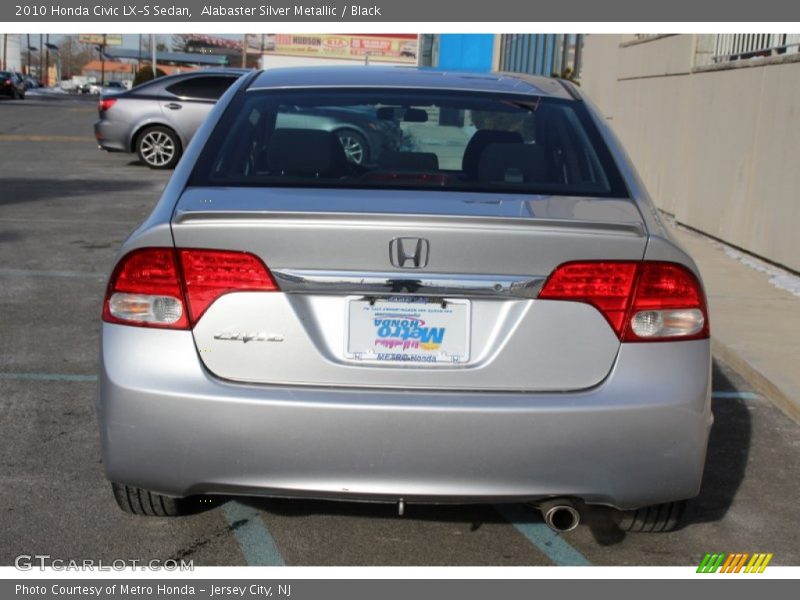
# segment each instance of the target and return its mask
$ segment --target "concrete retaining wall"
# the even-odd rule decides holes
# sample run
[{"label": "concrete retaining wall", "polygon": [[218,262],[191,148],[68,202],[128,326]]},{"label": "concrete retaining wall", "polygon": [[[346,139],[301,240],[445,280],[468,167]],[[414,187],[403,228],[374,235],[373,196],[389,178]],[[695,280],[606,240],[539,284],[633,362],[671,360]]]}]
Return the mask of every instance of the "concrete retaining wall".
[{"label": "concrete retaining wall", "polygon": [[687,35],[661,37],[637,43],[615,35],[594,35],[586,37],[581,84],[608,118],[628,150],[657,205],[686,224],[800,272],[800,70],[800,60],[767,61],[748,68],[695,68],[708,40],[703,36]]}]

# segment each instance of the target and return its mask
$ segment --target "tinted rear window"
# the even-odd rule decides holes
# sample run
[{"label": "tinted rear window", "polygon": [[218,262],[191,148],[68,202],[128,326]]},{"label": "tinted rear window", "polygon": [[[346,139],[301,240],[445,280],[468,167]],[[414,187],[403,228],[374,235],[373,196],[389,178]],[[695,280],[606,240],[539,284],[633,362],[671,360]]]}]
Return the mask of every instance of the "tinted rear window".
[{"label": "tinted rear window", "polygon": [[238,95],[227,109],[201,155],[192,177],[191,185],[214,186],[315,186],[357,188],[404,188],[619,197],[628,196],[625,186],[583,103],[561,99],[484,94],[386,89],[350,91],[311,90],[295,91],[249,91]]},{"label": "tinted rear window", "polygon": [[213,100],[218,100],[236,79],[235,77],[221,76],[201,76],[183,80],[166,87],[167,91],[177,96],[191,98]]}]

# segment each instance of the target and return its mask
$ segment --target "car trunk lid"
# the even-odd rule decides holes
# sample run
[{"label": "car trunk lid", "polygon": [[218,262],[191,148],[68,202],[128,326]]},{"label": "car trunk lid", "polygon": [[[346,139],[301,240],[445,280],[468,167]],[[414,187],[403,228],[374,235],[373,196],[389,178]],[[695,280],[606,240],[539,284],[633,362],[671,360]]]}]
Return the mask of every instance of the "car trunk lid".
[{"label": "car trunk lid", "polygon": [[458,390],[575,390],[595,386],[610,372],[619,348],[619,340],[603,316],[587,303],[535,300],[546,277],[561,263],[579,260],[641,260],[647,237],[640,214],[631,200],[615,199],[424,191],[213,187],[188,189],[177,204],[172,229],[177,248],[211,248],[246,251],[259,257],[268,266],[282,291],[230,293],[216,300],[192,330],[202,362],[215,376],[240,382],[349,387],[369,386]]}]

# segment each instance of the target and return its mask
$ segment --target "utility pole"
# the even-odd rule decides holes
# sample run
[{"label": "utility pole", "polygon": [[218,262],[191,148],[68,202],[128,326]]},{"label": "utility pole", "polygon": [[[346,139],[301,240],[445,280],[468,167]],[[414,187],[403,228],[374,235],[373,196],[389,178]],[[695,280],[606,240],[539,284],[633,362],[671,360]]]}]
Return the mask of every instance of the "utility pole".
[{"label": "utility pole", "polygon": [[247,45],[247,34],[243,34],[242,45],[242,65],[241,63],[242,68],[246,68]]},{"label": "utility pole", "polygon": [[138,51],[137,66],[137,70],[138,72],[141,68],[142,48],[142,36],[141,32],[138,36]]},{"label": "utility pole", "polygon": [[[73,42],[72,35],[67,35],[67,59],[68,57],[67,70],[66,68],[67,73],[62,73],[62,76],[67,76],[68,74],[68,79],[73,76],[72,68],[73,69],[72,59],[73,55],[72,42]],[[63,70],[63,58],[61,62]]]},{"label": "utility pole", "polygon": [[152,71],[153,79],[157,78],[157,57],[156,38],[155,34],[151,34],[151,40],[152,62]]},{"label": "utility pole", "polygon": [[2,68],[5,69],[7,68],[7,40],[8,34],[3,34],[3,55]]},{"label": "utility pole", "polygon": [[30,34],[26,34],[27,36],[27,73],[26,73],[29,77],[31,74],[31,51],[30,38]]},{"label": "utility pole", "polygon": [[40,82],[43,82],[43,48],[44,44],[43,40],[43,36],[44,35],[40,34],[39,47],[39,64],[38,75]]},{"label": "utility pole", "polygon": [[577,34],[575,40],[574,66],[573,73],[573,78],[578,78],[581,70],[582,64],[583,36],[582,34]]},{"label": "utility pole", "polygon": [[101,70],[100,87],[102,88],[105,84],[105,53],[107,38],[107,34],[103,34],[102,44],[99,48],[101,56]]},{"label": "utility pole", "polygon": [[50,83],[49,74],[49,34],[46,35],[45,50],[45,85],[49,87]]}]

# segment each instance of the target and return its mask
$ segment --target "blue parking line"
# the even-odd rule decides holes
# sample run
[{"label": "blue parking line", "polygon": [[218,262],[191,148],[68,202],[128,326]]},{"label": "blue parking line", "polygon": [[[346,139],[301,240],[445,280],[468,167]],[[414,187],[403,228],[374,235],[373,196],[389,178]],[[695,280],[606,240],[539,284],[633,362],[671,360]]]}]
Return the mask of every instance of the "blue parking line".
[{"label": "blue parking line", "polygon": [[97,382],[97,375],[81,375],[67,374],[45,373],[26,373],[0,372],[0,380],[21,380],[44,381],[57,381],[80,382]]},{"label": "blue parking line", "polygon": [[229,501],[222,508],[225,518],[231,527],[248,565],[253,566],[284,566],[285,562],[273,538],[262,519],[258,510],[235,501]]},{"label": "blue parking line", "polygon": [[535,522],[531,520],[533,508],[529,506],[518,505],[495,505],[495,510],[499,513],[538,549],[542,552],[557,566],[591,566],[591,562],[561,536],[542,522]]},{"label": "blue parking line", "polygon": [[735,391],[727,392],[719,391],[712,392],[712,399],[731,399],[754,400],[760,399],[762,397],[759,394],[751,392],[743,392]]}]

